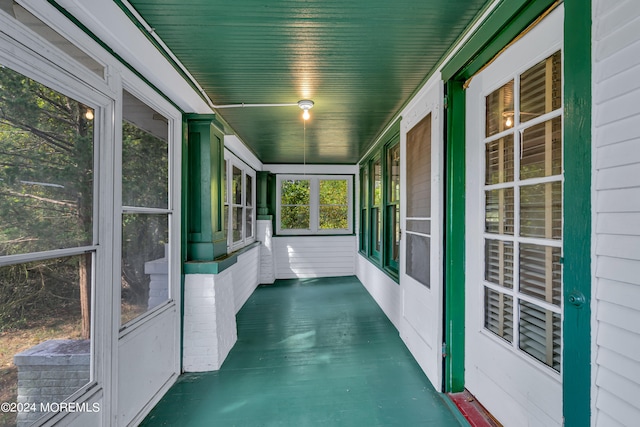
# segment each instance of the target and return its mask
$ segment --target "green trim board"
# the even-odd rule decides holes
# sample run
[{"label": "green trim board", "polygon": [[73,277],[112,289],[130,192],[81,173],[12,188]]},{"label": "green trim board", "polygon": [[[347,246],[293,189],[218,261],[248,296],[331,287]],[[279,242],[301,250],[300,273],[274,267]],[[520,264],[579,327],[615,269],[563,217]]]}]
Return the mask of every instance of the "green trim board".
[{"label": "green trim board", "polygon": [[[590,424],[591,356],[590,306],[591,286],[591,52],[591,44],[584,41],[591,40],[591,8],[578,0],[565,0],[564,74],[572,77],[564,79],[565,107],[564,123],[565,167],[564,217],[573,221],[563,221],[564,249],[563,284],[565,303],[563,326],[563,359],[572,361],[563,365],[563,413],[565,426],[581,426]],[[442,74],[447,83],[448,97],[446,148],[447,181],[446,185],[445,230],[445,333],[448,357],[445,362],[445,391],[458,391],[464,386],[464,308],[464,237],[464,159],[464,131],[465,105],[463,83],[480,69],[553,4],[553,0],[543,0],[532,2],[502,2],[460,51],[444,66]],[[572,306],[575,294],[584,296],[584,304]]]},{"label": "green trim board", "polygon": [[240,255],[252,249],[261,245],[261,242],[257,241],[230,253],[210,261],[188,261],[184,263],[184,274],[219,274],[233,265],[237,263],[237,260]]},{"label": "green trim board", "polygon": [[[591,3],[577,0],[565,0],[564,57],[564,74],[572,78],[564,78],[564,174],[564,219],[563,223],[564,245],[563,283],[564,301],[563,334],[563,360],[572,362],[563,364],[563,410],[565,427],[589,426],[591,419],[591,309],[591,214],[592,210],[591,201],[591,127],[592,85],[591,30],[592,26]],[[584,304],[575,305],[571,302],[575,296],[584,296]]]},{"label": "green trim board", "polygon": [[[180,247],[180,297],[180,321],[182,326],[185,309],[184,301],[185,279],[184,264],[187,260],[188,211],[188,192],[183,190],[186,189],[188,184],[188,122],[186,117],[183,113],[182,122],[181,176],[181,224]],[[181,326],[180,331],[180,372],[183,373],[184,334],[184,330]]]},{"label": "green trim board", "polygon": [[442,67],[442,77],[444,81],[454,78],[460,80],[469,78],[477,72],[530,24],[552,5],[557,0],[503,0],[494,9],[487,18],[448,62]]},{"label": "green trim board", "polygon": [[445,170],[443,174],[446,178],[445,186],[444,229],[444,253],[445,257],[444,274],[444,310],[445,314],[443,335],[446,343],[444,361],[443,390],[447,392],[460,392],[464,390],[465,332],[465,192],[465,94],[462,80],[449,80],[446,84],[446,93],[447,104],[445,130]]}]

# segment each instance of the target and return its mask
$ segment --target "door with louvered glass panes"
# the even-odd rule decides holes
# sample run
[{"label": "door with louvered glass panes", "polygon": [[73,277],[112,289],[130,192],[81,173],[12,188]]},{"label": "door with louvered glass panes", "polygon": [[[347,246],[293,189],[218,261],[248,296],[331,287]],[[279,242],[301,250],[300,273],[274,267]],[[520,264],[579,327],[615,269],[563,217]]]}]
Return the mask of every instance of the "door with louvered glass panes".
[{"label": "door with louvered glass panes", "polygon": [[562,300],[563,143],[562,138],[562,9],[555,11],[513,45],[471,80],[467,93],[466,145],[467,183],[466,316],[465,381],[468,389],[505,425],[562,425]]},{"label": "door with louvered glass panes", "polygon": [[442,232],[441,217],[443,194],[441,183],[442,165],[442,130],[441,101],[444,97],[441,82],[427,88],[425,95],[403,116],[401,127],[401,156],[400,215],[402,232],[400,266],[400,284],[402,292],[402,316],[400,331],[402,338],[436,389],[440,391],[442,384],[442,294]]}]

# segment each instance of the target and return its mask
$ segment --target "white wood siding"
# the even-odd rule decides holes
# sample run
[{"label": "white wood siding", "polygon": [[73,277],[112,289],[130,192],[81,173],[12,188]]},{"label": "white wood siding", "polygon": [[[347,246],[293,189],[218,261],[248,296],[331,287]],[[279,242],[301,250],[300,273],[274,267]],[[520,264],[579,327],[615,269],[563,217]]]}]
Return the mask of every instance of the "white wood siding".
[{"label": "white wood siding", "polygon": [[346,276],[355,274],[356,236],[308,236],[274,237],[273,242],[275,263],[276,279],[297,278]]},{"label": "white wood siding", "polygon": [[594,266],[593,311],[593,376],[592,401],[593,409],[592,424],[602,426],[636,426],[640,415],[640,81],[637,77],[640,73],[640,3],[636,0],[593,0],[594,19],[593,36],[594,42],[593,97],[594,221]]}]

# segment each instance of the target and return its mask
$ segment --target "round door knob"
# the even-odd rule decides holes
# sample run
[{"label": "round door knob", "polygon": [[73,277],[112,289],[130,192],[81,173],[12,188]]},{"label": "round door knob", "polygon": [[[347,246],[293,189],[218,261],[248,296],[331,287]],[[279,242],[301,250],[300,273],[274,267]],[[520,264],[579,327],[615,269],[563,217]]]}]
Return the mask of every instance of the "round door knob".
[{"label": "round door knob", "polygon": [[578,291],[574,291],[567,298],[569,303],[577,307],[580,307],[586,303],[586,298],[583,293],[582,293]]}]

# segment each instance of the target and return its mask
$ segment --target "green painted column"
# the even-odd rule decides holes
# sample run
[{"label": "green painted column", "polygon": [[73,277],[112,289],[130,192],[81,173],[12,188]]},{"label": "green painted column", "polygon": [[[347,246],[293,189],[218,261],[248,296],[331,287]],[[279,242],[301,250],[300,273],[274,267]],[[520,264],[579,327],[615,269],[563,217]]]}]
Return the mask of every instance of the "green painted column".
[{"label": "green painted column", "polygon": [[268,196],[268,188],[269,172],[265,171],[258,171],[257,174],[257,195],[256,193],[257,201],[257,220],[271,220],[272,216],[269,211]]},{"label": "green painted column", "polygon": [[223,194],[224,152],[223,132],[217,127],[214,115],[208,115],[186,114],[186,120],[188,124],[187,195],[187,261],[209,261],[226,254],[227,247],[226,238],[222,226],[222,214],[224,206]]}]

